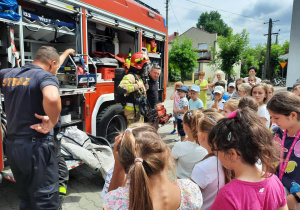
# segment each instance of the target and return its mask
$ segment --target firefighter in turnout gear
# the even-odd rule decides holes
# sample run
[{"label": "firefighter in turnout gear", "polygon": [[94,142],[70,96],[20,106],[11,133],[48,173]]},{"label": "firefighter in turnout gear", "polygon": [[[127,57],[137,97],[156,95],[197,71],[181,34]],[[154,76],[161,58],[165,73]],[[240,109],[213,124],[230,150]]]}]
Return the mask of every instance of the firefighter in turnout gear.
[{"label": "firefighter in turnout gear", "polygon": [[133,123],[138,122],[144,122],[144,116],[143,118],[145,108],[144,106],[140,107],[145,98],[147,101],[146,94],[146,90],[148,79],[149,72],[151,68],[150,61],[148,57],[143,53],[139,52],[132,55],[130,62],[130,67],[128,72],[123,78],[118,87],[118,93],[126,95],[125,100],[126,104],[125,105],[124,114],[127,120],[127,126]]}]

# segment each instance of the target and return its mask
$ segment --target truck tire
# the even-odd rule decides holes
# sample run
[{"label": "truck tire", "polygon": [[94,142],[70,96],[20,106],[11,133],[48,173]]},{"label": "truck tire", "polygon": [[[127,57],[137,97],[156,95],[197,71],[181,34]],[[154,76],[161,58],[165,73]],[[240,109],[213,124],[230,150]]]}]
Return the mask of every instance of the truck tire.
[{"label": "truck tire", "polygon": [[124,107],[118,104],[114,104],[107,107],[99,113],[98,114],[96,122],[97,130],[96,129],[97,136],[101,136],[107,139],[113,148],[114,142],[114,140],[117,135],[119,135],[119,132],[125,130],[127,126],[126,119],[124,115]]}]

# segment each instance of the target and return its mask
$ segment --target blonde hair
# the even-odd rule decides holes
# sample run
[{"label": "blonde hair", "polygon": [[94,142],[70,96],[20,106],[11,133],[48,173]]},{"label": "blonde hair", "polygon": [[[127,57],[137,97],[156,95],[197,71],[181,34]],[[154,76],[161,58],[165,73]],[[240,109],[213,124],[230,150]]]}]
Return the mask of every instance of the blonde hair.
[{"label": "blonde hair", "polygon": [[235,98],[232,98],[230,99],[224,103],[224,107],[225,105],[230,111],[234,111],[238,109],[239,100]]},{"label": "blonde hair", "polygon": [[251,75],[248,77],[248,82],[249,80],[249,79],[253,79],[255,83],[256,81],[256,77],[254,75]]},{"label": "blonde hair", "polygon": [[196,139],[196,143],[200,144],[198,140],[197,132],[197,123],[198,119],[202,118],[204,116],[201,112],[201,111],[194,109],[196,110],[188,110],[183,116],[183,123],[186,123],[189,127],[190,128],[193,135],[193,138]]},{"label": "blonde hair", "polygon": [[[269,91],[271,89],[274,94],[274,89],[273,85],[264,83],[265,84],[267,85]],[[300,90],[300,87],[299,88]]]},{"label": "blonde hair", "polygon": [[251,89],[252,87],[247,83],[243,83],[239,85],[238,88],[239,90],[245,92],[246,95],[250,95]]},{"label": "blonde hair", "polygon": [[[155,128],[146,123],[140,124],[135,122],[130,128],[125,130],[123,134],[123,138],[118,147],[120,162],[124,169],[130,180],[129,193],[129,210],[144,209],[153,210],[153,205],[150,190],[149,178],[153,175],[160,174],[166,167],[172,171],[174,176],[174,167],[173,157],[172,159],[170,149],[163,141]],[[136,161],[136,158],[141,158],[143,161]]]},{"label": "blonde hair", "polygon": [[[293,87],[292,91],[295,92],[293,91],[300,90],[300,85],[295,85],[297,86]],[[273,90],[273,92],[274,92],[274,91]]]},{"label": "blonde hair", "polygon": [[176,82],[174,85],[175,87],[178,86],[180,87],[184,84],[180,81]]}]

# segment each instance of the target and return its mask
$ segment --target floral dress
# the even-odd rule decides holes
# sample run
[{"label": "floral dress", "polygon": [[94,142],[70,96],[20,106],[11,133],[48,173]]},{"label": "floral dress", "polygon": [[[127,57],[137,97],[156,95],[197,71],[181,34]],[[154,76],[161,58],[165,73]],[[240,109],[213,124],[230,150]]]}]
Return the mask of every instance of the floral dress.
[{"label": "floral dress", "polygon": [[[179,187],[181,191],[181,202],[180,206],[177,210],[189,210],[193,209],[198,210],[202,206],[203,200],[201,192],[198,186],[190,180],[188,179],[178,179],[176,183]],[[111,210],[115,209],[124,210],[128,210],[129,206],[129,187],[127,186],[125,187],[119,187],[118,189],[108,192],[105,197],[103,202],[103,206],[104,210]]]}]

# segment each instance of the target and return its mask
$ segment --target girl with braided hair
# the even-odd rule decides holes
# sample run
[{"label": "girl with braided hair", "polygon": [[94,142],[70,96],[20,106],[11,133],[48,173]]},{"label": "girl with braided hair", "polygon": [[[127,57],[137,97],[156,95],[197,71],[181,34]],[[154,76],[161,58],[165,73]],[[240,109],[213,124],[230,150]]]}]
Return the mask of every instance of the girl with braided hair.
[{"label": "girl with braided hair", "polygon": [[174,164],[170,149],[163,141],[155,128],[147,124],[134,124],[116,138],[114,149],[115,163],[113,175],[109,190],[104,199],[103,209],[125,209],[136,210],[141,209],[145,210],[160,209],[172,210],[179,209],[199,209],[202,205],[202,195],[197,185],[192,182],[188,179],[184,179],[173,181],[170,179],[169,172],[174,171],[173,166]]}]

